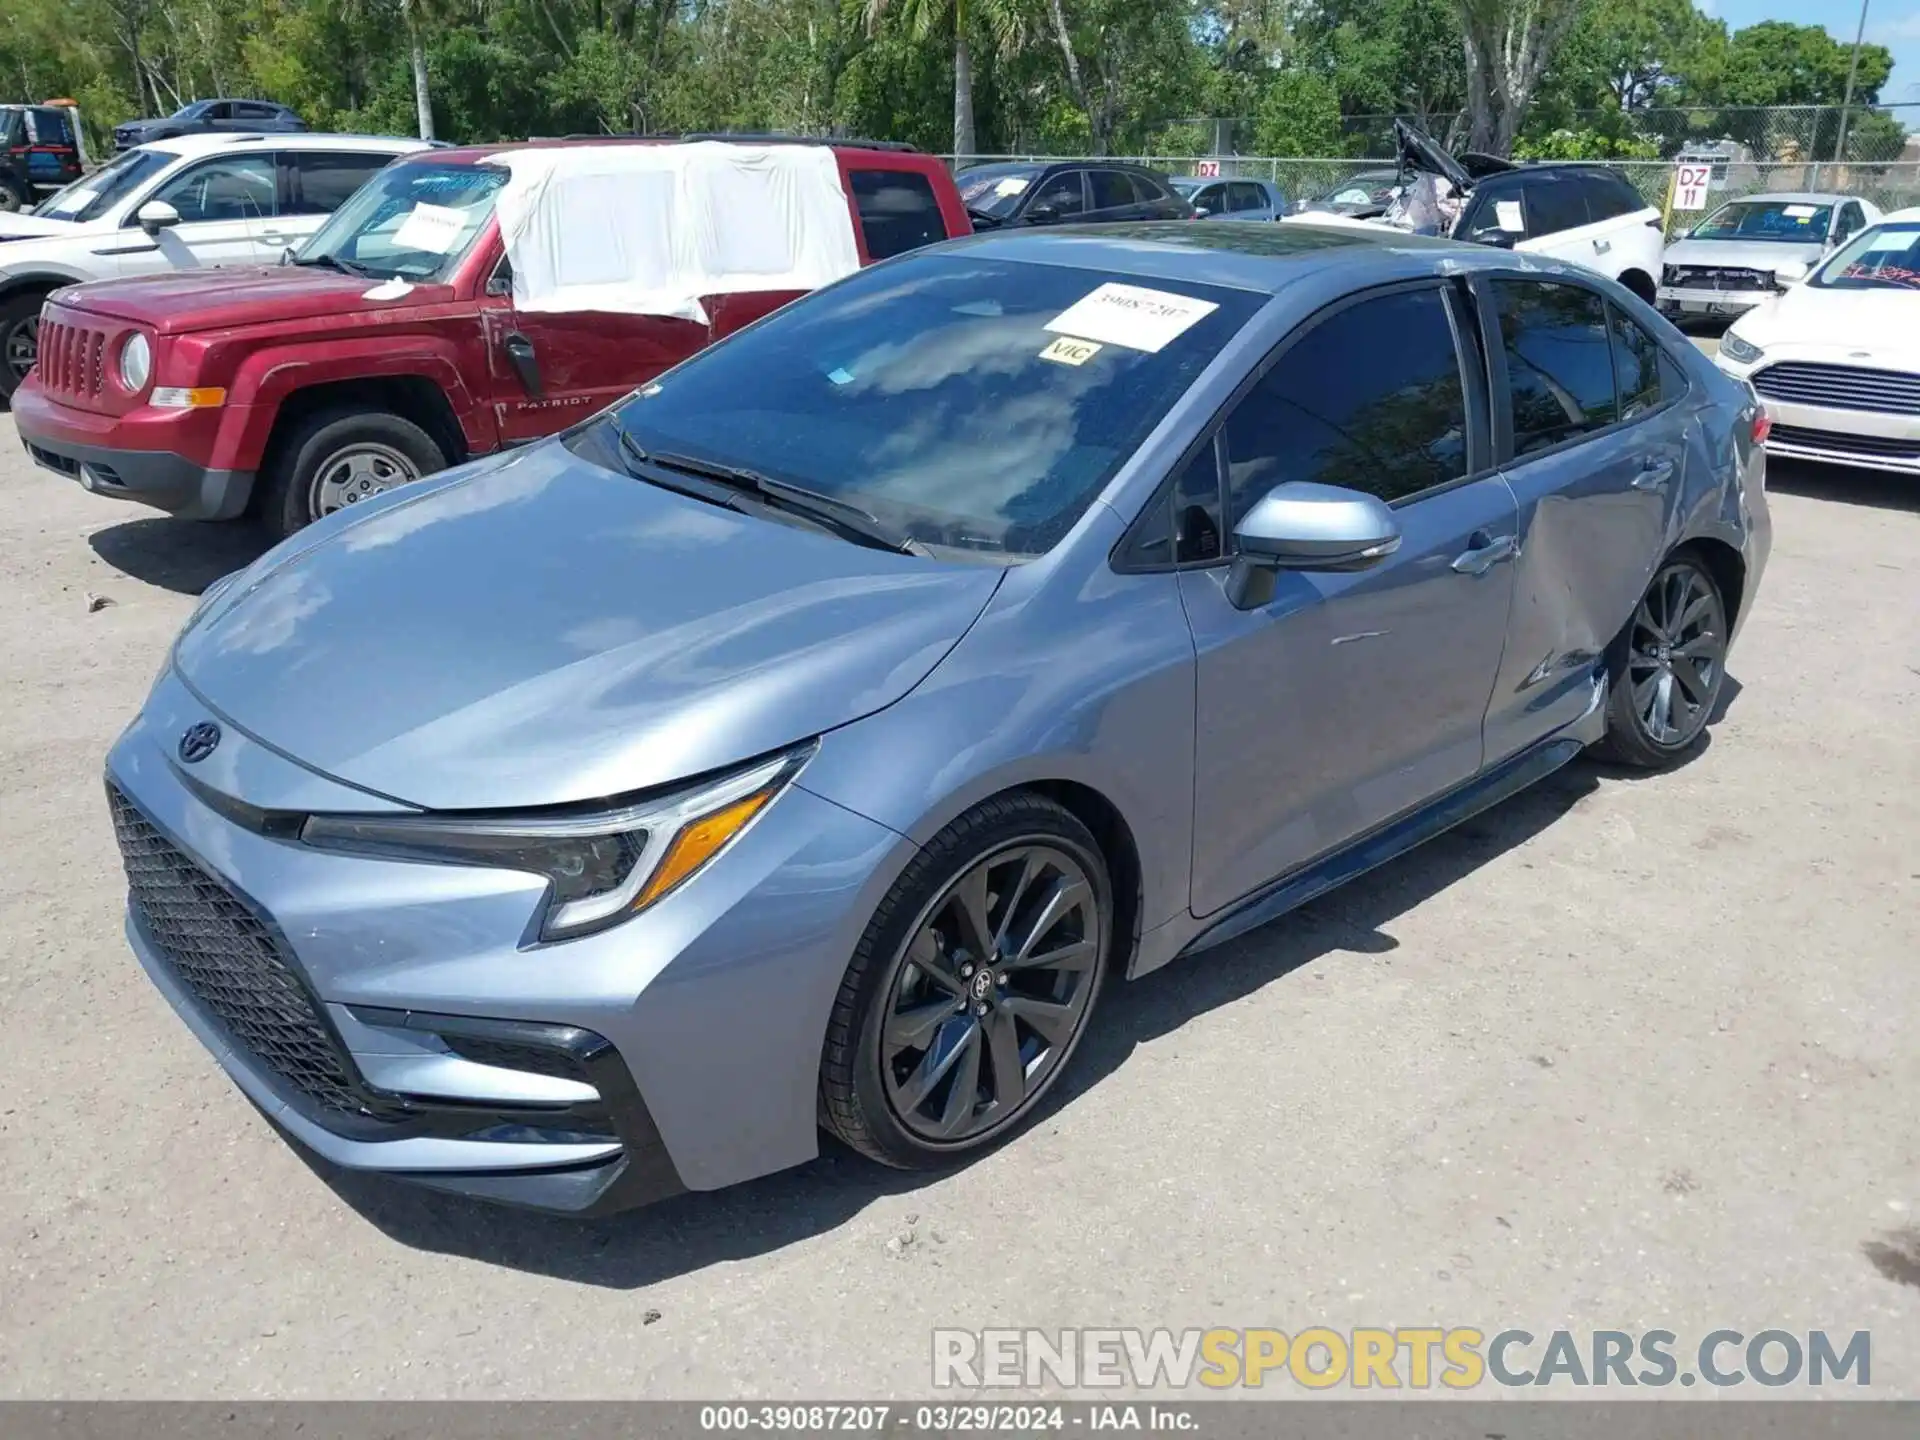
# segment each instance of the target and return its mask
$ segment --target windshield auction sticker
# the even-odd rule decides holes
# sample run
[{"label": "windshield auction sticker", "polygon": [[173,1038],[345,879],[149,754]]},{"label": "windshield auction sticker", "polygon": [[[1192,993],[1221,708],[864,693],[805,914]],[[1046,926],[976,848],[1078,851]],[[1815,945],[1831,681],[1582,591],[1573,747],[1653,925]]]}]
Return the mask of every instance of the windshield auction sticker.
[{"label": "windshield auction sticker", "polygon": [[1061,336],[1050,342],[1040,353],[1040,358],[1062,364],[1077,367],[1084,364],[1103,348],[1100,344]]},{"label": "windshield auction sticker", "polygon": [[395,232],[392,243],[397,249],[420,251],[443,255],[451,251],[458,242],[464,230],[467,217],[464,211],[423,202],[417,204]]},{"label": "windshield auction sticker", "polygon": [[1175,293],[1117,283],[1105,283],[1047,323],[1044,328],[1051,332],[1155,354],[1218,307],[1215,303]]}]

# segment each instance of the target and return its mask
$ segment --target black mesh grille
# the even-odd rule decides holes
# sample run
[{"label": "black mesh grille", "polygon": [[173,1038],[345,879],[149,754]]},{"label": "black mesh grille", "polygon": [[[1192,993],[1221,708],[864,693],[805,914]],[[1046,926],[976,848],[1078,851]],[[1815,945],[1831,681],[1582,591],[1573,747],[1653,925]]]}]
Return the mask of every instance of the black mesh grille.
[{"label": "black mesh grille", "polygon": [[154,945],[198,1002],[256,1062],[315,1103],[329,1110],[365,1116],[372,1113],[358,1092],[346,1058],[268,927],[235,895],[170,842],[110,783],[108,795],[133,907]]}]

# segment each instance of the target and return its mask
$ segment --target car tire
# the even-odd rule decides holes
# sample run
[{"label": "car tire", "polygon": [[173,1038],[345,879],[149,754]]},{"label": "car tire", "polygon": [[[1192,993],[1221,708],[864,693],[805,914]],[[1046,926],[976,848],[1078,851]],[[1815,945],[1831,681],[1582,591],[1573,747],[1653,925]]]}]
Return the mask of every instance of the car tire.
[{"label": "car tire", "polygon": [[30,202],[28,194],[20,188],[19,184],[9,177],[0,176],[0,213],[14,213],[25,209]]},{"label": "car tire", "polygon": [[1724,690],[1729,621],[1725,598],[1712,573],[1696,553],[1682,549],[1664,560],[1628,622],[1608,650],[1609,691],[1606,735],[1593,749],[1595,757],[1637,769],[1658,769],[1672,764],[1697,748]]},{"label": "car tire", "polygon": [[305,418],[274,445],[264,472],[265,484],[259,507],[262,520],[275,539],[283,539],[326,514],[448,466],[450,459],[431,435],[411,421],[388,411],[329,409]]},{"label": "car tire", "polygon": [[29,350],[34,348],[34,334],[45,299],[45,294],[38,291],[16,294],[0,301],[0,400],[9,400],[25,378],[25,370],[17,368]]},{"label": "car tire", "polygon": [[[820,1077],[819,1112],[823,1126],[855,1150],[880,1163],[904,1169],[933,1168],[995,1146],[1020,1131],[1054,1087],[1089,1025],[1114,952],[1112,886],[1097,840],[1071,811],[1038,794],[1021,791],[989,799],[952,822],[913,857],[875,911],[843,978],[828,1023]],[[969,936],[985,936],[986,964],[980,966]],[[969,926],[967,915],[985,915],[985,923]]]}]

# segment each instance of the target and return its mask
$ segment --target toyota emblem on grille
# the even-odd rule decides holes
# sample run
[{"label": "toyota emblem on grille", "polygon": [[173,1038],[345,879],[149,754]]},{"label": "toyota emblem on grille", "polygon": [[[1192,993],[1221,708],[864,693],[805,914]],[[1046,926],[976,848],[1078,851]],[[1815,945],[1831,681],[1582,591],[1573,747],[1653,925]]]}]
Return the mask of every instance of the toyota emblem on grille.
[{"label": "toyota emblem on grille", "polygon": [[212,754],[219,744],[222,733],[218,725],[210,722],[199,722],[189,727],[182,736],[177,747],[180,759],[187,764],[198,763]]}]

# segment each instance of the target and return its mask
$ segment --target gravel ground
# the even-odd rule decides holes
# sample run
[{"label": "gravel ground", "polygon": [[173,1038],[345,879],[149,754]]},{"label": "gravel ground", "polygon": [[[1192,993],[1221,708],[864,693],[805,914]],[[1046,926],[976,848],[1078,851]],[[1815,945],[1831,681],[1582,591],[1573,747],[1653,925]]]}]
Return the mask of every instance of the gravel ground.
[{"label": "gravel ground", "polygon": [[1527,1328],[1664,1327],[1693,1342],[1712,1328],[1872,1331],[1874,1394],[1920,1395],[1920,1057],[1910,1029],[1920,1001],[1920,488],[1889,478],[1776,468],[1776,553],[1731,672],[1740,683],[1706,750],[1673,774],[1637,780],[1582,765],[1278,925],[1116,993],[1076,1063],[1078,1088],[1028,1137],[952,1176],[915,1182],[835,1153],[796,1173],[590,1225],[495,1211],[319,1173],[270,1131],[146,983],[119,936],[121,885],[99,784],[100,763],[201,586],[255,553],[247,531],[182,524],[95,499],[29,465],[0,418],[0,1177],[0,1395],[51,1397],[910,1396],[929,1392],[930,1329],[948,1326],[1429,1324]]}]

